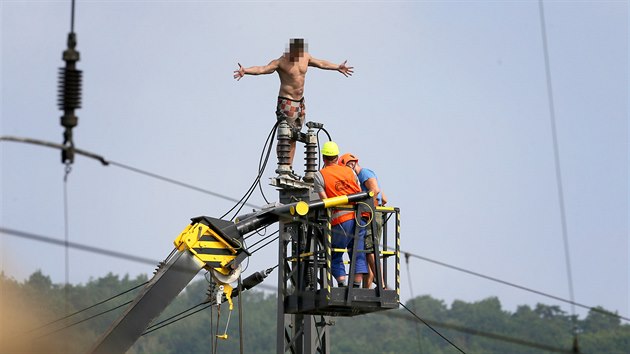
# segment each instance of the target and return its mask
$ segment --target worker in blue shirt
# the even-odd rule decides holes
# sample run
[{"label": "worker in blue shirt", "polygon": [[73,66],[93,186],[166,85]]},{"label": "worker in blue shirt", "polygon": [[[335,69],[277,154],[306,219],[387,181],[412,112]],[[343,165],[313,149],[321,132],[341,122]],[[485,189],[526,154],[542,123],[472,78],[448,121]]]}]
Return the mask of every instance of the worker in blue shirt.
[{"label": "worker in blue shirt", "polygon": [[[357,175],[362,191],[371,191],[374,195],[374,206],[383,206],[387,203],[387,199],[380,187],[376,174],[371,169],[363,168],[358,164],[359,158],[355,155],[350,153],[346,153],[339,158],[339,164],[347,166],[354,170]],[[374,254],[369,252],[373,252],[374,246],[374,237],[371,227],[367,227],[365,239],[365,248],[368,252],[366,258],[369,267],[369,273],[364,276],[364,287],[369,288],[374,281],[375,284],[375,258]],[[383,221],[381,212],[374,212],[372,222],[376,223],[377,238],[379,243],[381,241]],[[382,288],[387,288],[382,278],[381,279]]]}]

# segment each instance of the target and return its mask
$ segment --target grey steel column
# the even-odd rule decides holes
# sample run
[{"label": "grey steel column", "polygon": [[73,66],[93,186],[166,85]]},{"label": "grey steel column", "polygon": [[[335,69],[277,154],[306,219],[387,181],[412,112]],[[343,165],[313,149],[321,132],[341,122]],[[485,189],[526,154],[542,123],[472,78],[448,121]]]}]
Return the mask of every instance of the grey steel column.
[{"label": "grey steel column", "polygon": [[125,353],[136,341],[142,334],[148,326],[189,283],[204,265],[188,251],[178,251],[166,263],[136,297],[133,302],[123,314],[109,328],[90,351],[94,354],[108,354]]}]

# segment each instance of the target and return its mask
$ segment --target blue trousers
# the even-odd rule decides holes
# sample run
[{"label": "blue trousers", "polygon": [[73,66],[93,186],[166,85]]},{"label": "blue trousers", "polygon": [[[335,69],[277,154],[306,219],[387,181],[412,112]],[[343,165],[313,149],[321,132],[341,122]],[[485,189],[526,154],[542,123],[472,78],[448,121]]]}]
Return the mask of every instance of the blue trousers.
[{"label": "blue trousers", "polygon": [[[355,220],[353,219],[336,225],[332,226],[332,248],[347,248],[350,259],[352,261],[352,251],[355,241],[357,242],[357,250],[364,250],[364,242],[366,230],[365,228],[360,228],[356,241],[354,238],[355,228]],[[343,262],[343,252],[332,252],[331,267],[332,275],[337,279],[341,276],[346,276],[346,271]],[[366,254],[363,252],[357,252],[356,258],[355,271],[356,274],[367,274],[368,272],[366,258]]]}]

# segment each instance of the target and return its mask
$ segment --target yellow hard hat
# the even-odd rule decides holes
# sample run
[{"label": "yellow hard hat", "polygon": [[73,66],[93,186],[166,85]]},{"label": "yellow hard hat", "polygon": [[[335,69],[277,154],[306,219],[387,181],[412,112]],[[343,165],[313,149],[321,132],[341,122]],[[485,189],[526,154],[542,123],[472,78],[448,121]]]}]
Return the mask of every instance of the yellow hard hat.
[{"label": "yellow hard hat", "polygon": [[339,150],[338,146],[335,142],[331,141],[325,142],[321,150],[322,155],[327,156],[338,156],[339,154]]}]

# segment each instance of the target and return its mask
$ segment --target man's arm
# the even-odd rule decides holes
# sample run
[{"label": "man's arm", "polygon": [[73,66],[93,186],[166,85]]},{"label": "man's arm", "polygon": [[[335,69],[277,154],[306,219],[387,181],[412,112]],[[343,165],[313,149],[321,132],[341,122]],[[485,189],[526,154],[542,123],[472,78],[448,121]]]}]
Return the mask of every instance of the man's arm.
[{"label": "man's arm", "polygon": [[322,200],[327,198],[327,195],[325,191],[324,184],[324,180],[322,175],[320,171],[319,171],[314,174],[313,190],[319,197]]},{"label": "man's arm", "polygon": [[240,63],[238,63],[239,69],[234,72],[234,79],[240,80],[243,76],[248,75],[253,75],[270,74],[274,72],[278,69],[279,65],[279,60],[275,59],[268,64],[264,66],[254,66],[247,68],[242,67]]},{"label": "man's arm", "polygon": [[331,62],[324,60],[313,58],[312,55],[309,59],[309,66],[311,66],[326,70],[336,70],[343,74],[345,77],[352,76],[353,72],[353,67],[346,66],[347,60],[340,64],[335,64]]},{"label": "man's arm", "polygon": [[[366,187],[369,191],[373,192],[374,196],[373,197],[375,205],[377,205],[378,200],[377,199],[378,194],[381,193],[378,183],[376,178],[368,178],[364,183]],[[382,202],[383,206],[386,202],[385,198],[383,200],[384,194],[381,194]]]}]

